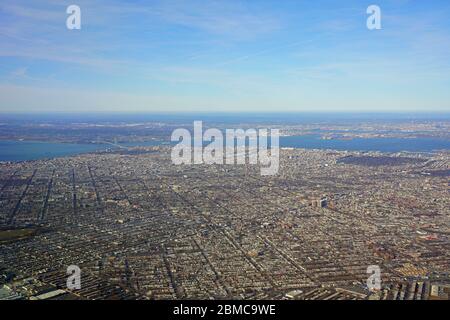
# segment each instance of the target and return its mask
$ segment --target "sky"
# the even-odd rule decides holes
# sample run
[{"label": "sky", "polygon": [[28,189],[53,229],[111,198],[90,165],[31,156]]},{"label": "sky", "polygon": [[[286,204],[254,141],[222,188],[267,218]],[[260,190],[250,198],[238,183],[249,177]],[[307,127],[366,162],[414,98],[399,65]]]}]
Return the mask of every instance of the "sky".
[{"label": "sky", "polygon": [[[365,112],[450,112],[450,0],[370,0],[315,1],[297,0],[171,0],[149,1],[16,0],[0,2],[0,113],[79,112]],[[377,4],[381,10],[382,30],[369,30],[366,25],[368,5]],[[70,30],[66,28],[67,7],[74,4],[81,8],[81,30]]]}]

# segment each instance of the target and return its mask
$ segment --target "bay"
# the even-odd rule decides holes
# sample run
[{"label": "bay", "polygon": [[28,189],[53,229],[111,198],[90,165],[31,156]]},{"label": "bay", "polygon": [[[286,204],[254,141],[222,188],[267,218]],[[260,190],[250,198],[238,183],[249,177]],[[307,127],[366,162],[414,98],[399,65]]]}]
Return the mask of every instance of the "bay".
[{"label": "bay", "polygon": [[[280,137],[280,147],[286,147],[312,149],[328,149],[337,150],[360,151],[401,152],[401,151],[414,152],[434,152],[440,150],[450,150],[450,141],[445,139],[420,137],[416,138],[354,138],[349,140],[335,139],[326,140],[322,139],[320,135],[304,135],[302,136],[294,136]],[[81,144],[49,142],[29,141],[0,141],[0,161],[17,161],[34,160],[68,156],[98,151],[103,151],[114,147],[108,144]],[[129,147],[138,146],[152,146],[162,144],[162,141],[150,141],[143,143],[139,142],[121,143],[121,146]]]}]

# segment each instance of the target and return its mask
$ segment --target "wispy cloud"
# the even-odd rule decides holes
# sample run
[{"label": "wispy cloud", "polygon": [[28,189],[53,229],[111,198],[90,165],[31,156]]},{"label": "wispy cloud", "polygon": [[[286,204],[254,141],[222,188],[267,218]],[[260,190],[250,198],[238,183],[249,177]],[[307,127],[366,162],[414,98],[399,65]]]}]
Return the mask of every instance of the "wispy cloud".
[{"label": "wispy cloud", "polygon": [[251,37],[269,33],[280,28],[281,22],[272,16],[266,13],[256,13],[248,8],[248,3],[236,1],[203,1],[199,0],[191,1],[170,0],[162,1],[157,10],[163,19],[170,23],[184,26],[195,29],[199,29],[217,35],[224,35],[239,39]]},{"label": "wispy cloud", "polygon": [[27,72],[27,67],[21,67],[17,69],[16,69],[11,72],[11,76],[16,77],[22,77],[26,76]]}]

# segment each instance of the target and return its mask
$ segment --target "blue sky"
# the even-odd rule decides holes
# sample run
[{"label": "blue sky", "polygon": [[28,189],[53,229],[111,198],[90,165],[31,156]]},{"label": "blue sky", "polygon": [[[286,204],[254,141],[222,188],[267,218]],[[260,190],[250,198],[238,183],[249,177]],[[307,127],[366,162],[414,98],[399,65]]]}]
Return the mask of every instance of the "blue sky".
[{"label": "blue sky", "polygon": [[[51,0],[41,1],[19,0],[0,2],[0,112],[177,112],[204,111],[231,112],[242,111],[251,112],[356,111],[360,112],[419,111],[450,111],[450,1],[438,1],[407,0],[335,1],[278,0],[233,1],[168,0],[156,1],[67,1]],[[381,7],[382,14],[382,30],[369,31],[366,27],[366,8],[373,3]],[[82,30],[66,29],[66,7],[71,4],[80,5],[82,16]]]}]

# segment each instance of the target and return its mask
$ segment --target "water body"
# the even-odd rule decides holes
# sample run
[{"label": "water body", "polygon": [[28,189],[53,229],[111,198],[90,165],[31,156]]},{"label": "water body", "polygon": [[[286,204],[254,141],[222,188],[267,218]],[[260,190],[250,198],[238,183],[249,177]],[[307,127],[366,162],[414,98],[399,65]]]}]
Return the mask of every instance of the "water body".
[{"label": "water body", "polygon": [[82,144],[60,143],[48,142],[26,141],[0,141],[0,161],[17,161],[34,160],[59,157],[68,156],[89,152],[105,150],[111,147],[109,145],[95,144]]},{"label": "water body", "polygon": [[337,150],[360,151],[401,152],[399,151],[415,152],[432,152],[440,150],[450,150],[450,140],[435,138],[427,138],[423,137],[417,138],[356,138],[349,140],[342,140],[338,139],[326,140],[322,139],[320,135],[307,135],[303,136],[298,136],[280,137],[280,147],[289,147],[311,149],[332,149]]},{"label": "water body", "polygon": [[56,124],[77,123],[140,123],[148,121],[157,121],[173,123],[189,123],[200,120],[208,124],[221,123],[229,123],[233,124],[242,123],[298,124],[299,123],[335,123],[376,122],[383,121],[390,122],[423,120],[444,121],[450,121],[450,112],[420,113],[379,113],[323,112],[261,113],[247,113],[243,112],[237,113],[185,113],[101,113],[63,113],[57,114],[47,113],[25,114],[0,114],[0,121],[11,124],[24,123],[52,123]]},{"label": "water body", "polygon": [[[280,137],[280,147],[287,147],[313,149],[327,149],[357,151],[370,151],[393,152],[407,151],[410,152],[433,152],[439,150],[450,150],[450,140],[431,138],[413,138],[409,139],[399,138],[357,138],[349,140],[323,140],[320,135],[307,135],[303,136],[298,136]],[[34,160],[66,156],[105,150],[113,148],[111,145],[103,144],[77,144],[27,141],[0,141],[0,161],[15,161]],[[137,142],[121,143],[122,146],[154,146],[164,143],[160,141],[150,141],[142,143]]]}]

